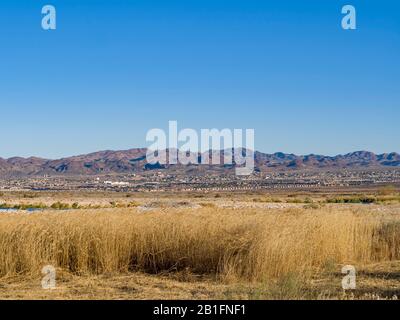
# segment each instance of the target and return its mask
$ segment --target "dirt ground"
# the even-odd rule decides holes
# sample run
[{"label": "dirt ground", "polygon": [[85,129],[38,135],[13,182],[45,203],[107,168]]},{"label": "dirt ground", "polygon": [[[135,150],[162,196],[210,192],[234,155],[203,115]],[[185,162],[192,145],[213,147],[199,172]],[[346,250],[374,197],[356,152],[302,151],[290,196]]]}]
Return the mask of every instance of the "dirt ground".
[{"label": "dirt ground", "polygon": [[[235,283],[231,284],[205,277],[196,276],[191,274],[153,275],[138,273],[119,275],[108,274],[97,276],[77,276],[66,272],[58,271],[55,289],[43,289],[41,283],[41,277],[12,277],[0,279],[0,299],[59,300],[142,300],[193,299],[197,300],[226,299],[255,299],[259,300],[278,299],[359,299],[377,300],[382,299],[397,299],[400,295],[400,261],[388,263],[366,266],[359,270],[357,274],[355,290],[344,291],[340,285],[344,275],[339,272],[317,275],[312,282],[299,288],[292,288],[288,285],[285,289],[267,284]],[[300,294],[297,290],[301,290],[301,297],[296,295]]]}]

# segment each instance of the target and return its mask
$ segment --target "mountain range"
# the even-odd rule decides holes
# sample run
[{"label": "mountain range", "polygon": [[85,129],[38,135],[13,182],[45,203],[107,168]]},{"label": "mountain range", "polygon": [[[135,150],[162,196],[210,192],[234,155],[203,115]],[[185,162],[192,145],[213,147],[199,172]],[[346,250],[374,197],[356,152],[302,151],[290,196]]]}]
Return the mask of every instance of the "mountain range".
[{"label": "mountain range", "polygon": [[[82,175],[119,174],[137,173],[159,169],[175,171],[176,170],[191,172],[198,170],[205,172],[212,170],[228,171],[233,169],[234,165],[221,165],[217,166],[199,165],[163,165],[159,164],[153,165],[148,164],[146,160],[146,148],[136,148],[122,151],[104,151],[54,160],[32,157],[27,158],[17,157],[6,159],[0,158],[0,177],[9,177],[39,176]],[[273,154],[268,154],[260,152],[255,152],[255,170],[261,172],[293,170],[324,170],[347,169],[379,169],[400,167],[400,154],[394,153],[377,154],[366,151],[358,151],[342,155],[330,156],[317,155],[311,154],[302,156],[278,152]],[[224,155],[223,150],[220,157]]]}]

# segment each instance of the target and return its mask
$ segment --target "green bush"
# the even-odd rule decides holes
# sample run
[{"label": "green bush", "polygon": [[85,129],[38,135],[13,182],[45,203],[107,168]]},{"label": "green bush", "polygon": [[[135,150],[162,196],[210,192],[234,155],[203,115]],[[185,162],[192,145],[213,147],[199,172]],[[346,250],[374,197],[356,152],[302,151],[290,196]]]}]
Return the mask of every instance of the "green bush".
[{"label": "green bush", "polygon": [[355,197],[349,197],[335,198],[331,198],[326,200],[327,203],[334,203],[339,204],[337,203],[348,204],[358,204],[356,203],[363,204],[370,204],[375,203],[378,201],[377,198],[368,196],[359,196]]},{"label": "green bush", "polygon": [[75,202],[75,203],[72,204],[72,209],[79,209],[79,204]]},{"label": "green bush", "polygon": [[66,203],[56,202],[51,205],[51,208],[57,210],[63,210],[70,209],[70,205]]}]

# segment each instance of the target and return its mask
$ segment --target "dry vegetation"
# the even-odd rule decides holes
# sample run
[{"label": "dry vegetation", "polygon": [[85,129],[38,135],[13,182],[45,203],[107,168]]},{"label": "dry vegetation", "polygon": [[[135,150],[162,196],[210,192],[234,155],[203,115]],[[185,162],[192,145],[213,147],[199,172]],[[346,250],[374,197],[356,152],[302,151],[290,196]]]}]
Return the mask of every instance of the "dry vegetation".
[{"label": "dry vegetation", "polygon": [[[323,207],[305,205],[283,209],[271,209],[244,207],[238,209],[221,207],[216,200],[202,199],[198,207],[190,207],[190,201],[178,202],[177,208],[171,208],[166,205],[148,205],[144,211],[139,207],[90,210],[48,211],[32,213],[2,214],[0,218],[0,286],[12,291],[34,281],[39,285],[32,289],[32,295],[13,295],[20,298],[50,298],[40,288],[40,283],[36,281],[44,265],[52,265],[56,267],[60,281],[73,281],[72,287],[89,280],[109,289],[123,287],[120,279],[128,284],[133,278],[148,279],[148,285],[135,281],[136,290],[118,291],[108,296],[100,292],[96,295],[84,294],[85,290],[81,288],[81,293],[71,294],[62,284],[53,298],[187,298],[199,296],[203,298],[295,298],[318,298],[328,282],[335,295],[326,298],[343,298],[341,288],[341,265],[352,264],[360,270],[372,265],[396,264],[400,257],[400,220],[395,210],[388,214],[369,209],[376,204],[352,207],[336,204],[328,204]],[[154,281],[160,281],[165,288],[165,294],[137,294],[150,287]],[[385,295],[390,298],[397,293],[400,283],[395,281],[393,290]],[[13,294],[6,290],[1,296],[9,299]],[[373,294],[374,289],[363,293]]]}]

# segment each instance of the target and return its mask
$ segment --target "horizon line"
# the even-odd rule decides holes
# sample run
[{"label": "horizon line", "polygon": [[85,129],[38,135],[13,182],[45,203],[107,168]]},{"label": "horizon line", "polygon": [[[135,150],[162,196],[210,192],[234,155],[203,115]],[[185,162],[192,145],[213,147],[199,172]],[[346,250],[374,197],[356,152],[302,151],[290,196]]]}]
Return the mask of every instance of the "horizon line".
[{"label": "horizon line", "polygon": [[[134,150],[138,150],[142,149],[147,150],[147,147],[133,147],[135,148],[121,149],[106,149],[84,153],[59,157],[57,158],[51,158],[32,155],[30,156],[13,156],[5,158],[0,156],[0,159],[7,161],[8,160],[17,158],[28,159],[35,158],[45,160],[53,161],[89,155],[92,154],[104,152],[125,152]],[[254,150],[254,153],[260,153],[270,155],[283,154],[288,155],[292,155],[300,157],[311,156],[320,156],[332,158],[362,152],[367,153],[371,153],[375,155],[394,154],[400,154],[400,152],[395,151],[379,153],[367,150],[357,150],[344,153],[340,153],[333,155],[327,155],[316,153],[299,154],[288,152],[278,151],[270,153],[271,152],[265,152],[257,150]],[[219,149],[221,150],[213,149],[209,149],[208,152],[212,151],[213,152],[219,152],[231,149],[235,149],[233,148]],[[197,151],[197,153],[204,153],[208,151]],[[163,150],[170,150],[174,148],[168,148]]]}]

